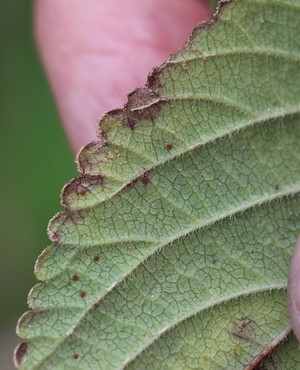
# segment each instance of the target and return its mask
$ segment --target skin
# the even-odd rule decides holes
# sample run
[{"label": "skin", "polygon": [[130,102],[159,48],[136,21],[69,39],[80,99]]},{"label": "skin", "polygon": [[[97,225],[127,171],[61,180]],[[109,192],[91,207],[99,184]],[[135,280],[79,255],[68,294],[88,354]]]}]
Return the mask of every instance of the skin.
[{"label": "skin", "polygon": [[[34,8],[34,33],[40,57],[50,84],[65,131],[72,148],[75,153],[88,142],[96,139],[96,120],[106,111],[123,105],[126,94],[134,88],[145,84],[148,71],[166,60],[169,54],[177,49],[182,45],[193,26],[211,15],[207,2],[203,0],[88,0],[84,1],[64,0],[36,0]],[[300,341],[300,258],[300,239],[299,237],[292,259],[289,271],[288,294],[289,311],[293,330]]]}]

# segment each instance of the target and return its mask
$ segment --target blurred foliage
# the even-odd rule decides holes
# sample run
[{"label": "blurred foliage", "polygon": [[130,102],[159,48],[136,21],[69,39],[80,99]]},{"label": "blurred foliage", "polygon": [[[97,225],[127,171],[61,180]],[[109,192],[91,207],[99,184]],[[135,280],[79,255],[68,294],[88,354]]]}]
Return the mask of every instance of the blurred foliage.
[{"label": "blurred foliage", "polygon": [[55,110],[54,104],[36,54],[32,37],[32,1],[2,0],[0,4],[0,39],[1,45],[0,68],[0,92],[1,138],[0,150],[2,173],[0,185],[1,197],[1,232],[0,287],[2,294],[0,309],[0,330],[9,324],[13,327],[21,313],[26,309],[26,299],[29,290],[36,281],[33,274],[34,263],[38,255],[49,243],[46,234],[46,228],[49,218],[60,209],[59,202],[59,192],[64,183],[76,174],[74,162]]}]

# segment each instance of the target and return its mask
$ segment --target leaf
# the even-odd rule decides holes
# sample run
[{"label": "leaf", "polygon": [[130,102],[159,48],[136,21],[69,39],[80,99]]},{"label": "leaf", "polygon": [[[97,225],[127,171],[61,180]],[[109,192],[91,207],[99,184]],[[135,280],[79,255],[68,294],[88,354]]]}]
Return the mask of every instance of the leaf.
[{"label": "leaf", "polygon": [[[31,309],[19,319],[18,334],[25,341],[17,348],[15,361],[20,369],[252,369],[263,360],[269,370],[278,362],[281,368],[296,369],[299,356],[295,339],[290,333],[286,305],[286,275],[292,248],[300,228],[300,124],[300,68],[300,2],[296,0],[241,0],[220,2],[218,11],[212,19],[196,27],[186,44],[163,65],[150,72],[146,88],[132,91],[124,108],[109,112],[101,120],[99,126],[99,141],[88,144],[78,156],[79,176],[68,183],[63,190],[61,200],[66,210],[51,219],[48,232],[53,243],[39,257],[35,270],[39,283],[30,292],[28,302]],[[287,335],[289,339],[282,345],[278,345]]]}]

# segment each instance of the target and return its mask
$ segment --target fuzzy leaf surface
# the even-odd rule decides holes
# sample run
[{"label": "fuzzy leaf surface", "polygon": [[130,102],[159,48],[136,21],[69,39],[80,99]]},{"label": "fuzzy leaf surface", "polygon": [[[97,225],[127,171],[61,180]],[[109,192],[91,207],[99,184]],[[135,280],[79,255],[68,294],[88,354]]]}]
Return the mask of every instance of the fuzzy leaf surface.
[{"label": "fuzzy leaf surface", "polygon": [[169,58],[167,62],[150,73],[146,87],[132,91],[124,108],[108,112],[99,123],[99,141],[88,144],[78,156],[79,175],[64,187],[61,198],[65,210],[54,217],[49,224],[49,236],[53,243],[41,255],[36,264],[36,276],[40,282],[30,292],[28,302],[31,310],[22,316],[18,325],[18,334],[24,341],[16,351],[16,363],[20,369],[255,369],[254,361],[269,345],[289,336],[284,345],[274,345],[267,358],[261,357],[269,370],[278,363],[280,368],[296,369],[299,353],[294,337],[290,334],[286,303],[287,270],[293,246],[300,228],[300,0],[237,0],[221,2],[218,12],[212,19],[196,27],[183,48]]}]

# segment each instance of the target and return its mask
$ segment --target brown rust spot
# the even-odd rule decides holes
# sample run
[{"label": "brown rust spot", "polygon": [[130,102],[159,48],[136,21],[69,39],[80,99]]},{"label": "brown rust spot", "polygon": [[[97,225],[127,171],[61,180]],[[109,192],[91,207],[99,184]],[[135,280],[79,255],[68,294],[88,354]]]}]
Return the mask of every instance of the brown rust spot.
[{"label": "brown rust spot", "polygon": [[173,144],[171,143],[167,143],[166,142],[165,147],[167,150],[171,150],[173,148]]},{"label": "brown rust spot", "polygon": [[145,170],[139,177],[140,182],[141,182],[145,185],[147,185],[150,181],[150,176],[149,178],[150,170]]},{"label": "brown rust spot", "polygon": [[99,255],[95,255],[94,257],[93,255],[93,260],[94,262],[98,262],[100,260],[100,256]]},{"label": "brown rust spot", "polygon": [[81,298],[85,298],[87,294],[87,292],[85,291],[80,291],[80,293],[79,293]]},{"label": "brown rust spot", "polygon": [[80,279],[79,276],[80,275],[74,274],[73,274],[71,278],[73,281],[78,281]]},{"label": "brown rust spot", "polygon": [[254,343],[256,342],[254,338],[255,335],[253,327],[253,321],[247,318],[242,318],[240,319],[234,323],[230,331],[232,335],[240,339],[250,341]]},{"label": "brown rust spot", "polygon": [[96,302],[93,307],[95,308],[93,309],[95,309],[99,308],[100,304],[100,302]]},{"label": "brown rust spot", "polygon": [[26,355],[27,351],[27,342],[20,342],[15,351],[14,357],[16,365],[20,365],[24,356]]},{"label": "brown rust spot", "polygon": [[79,358],[79,354],[75,353],[73,353],[72,358],[76,360]]}]

